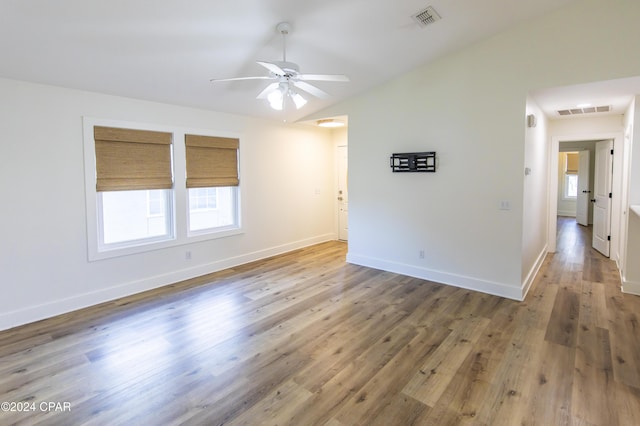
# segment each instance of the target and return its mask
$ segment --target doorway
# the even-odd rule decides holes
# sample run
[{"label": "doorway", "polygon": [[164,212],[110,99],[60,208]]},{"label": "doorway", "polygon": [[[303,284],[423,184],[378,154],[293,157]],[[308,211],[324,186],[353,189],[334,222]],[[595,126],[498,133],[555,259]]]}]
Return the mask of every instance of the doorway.
[{"label": "doorway", "polygon": [[593,188],[594,152],[594,144],[590,141],[575,143],[560,143],[560,151],[558,155],[558,165],[557,212],[558,216],[574,218],[580,225],[587,226],[593,223],[593,204],[589,201],[592,197]]},{"label": "doorway", "polygon": [[[597,143],[605,141],[612,147],[616,145],[616,141],[622,140],[622,135],[616,134],[599,134],[597,135],[588,135],[581,137],[552,137],[550,164],[550,189],[548,251],[556,253],[557,245],[557,222],[560,211],[558,200],[560,196],[561,180],[559,153],[566,151],[578,151],[586,149],[592,150],[591,173],[594,177],[594,189],[595,191],[596,165],[596,151]],[[611,189],[607,191],[608,212],[598,221],[598,236],[601,252],[606,256],[616,260],[618,256],[617,243],[619,232],[616,205],[609,196],[609,192],[622,194],[621,179],[615,179],[616,173],[610,167],[607,172],[600,174],[604,176],[608,176],[609,180],[607,183]],[[619,166],[613,159],[612,153],[608,158],[609,166],[614,168]],[[602,245],[603,234],[606,244]],[[590,201],[592,205],[594,197],[590,197]],[[609,148],[608,153],[615,152]],[[592,231],[595,227],[588,229]],[[602,222],[602,218],[607,219]],[[593,191],[590,195],[594,195]]]}]

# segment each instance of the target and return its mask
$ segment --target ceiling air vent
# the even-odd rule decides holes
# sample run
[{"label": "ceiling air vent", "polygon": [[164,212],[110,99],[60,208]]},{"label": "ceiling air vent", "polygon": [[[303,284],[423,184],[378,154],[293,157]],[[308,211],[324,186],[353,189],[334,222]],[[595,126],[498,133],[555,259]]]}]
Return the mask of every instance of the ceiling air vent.
[{"label": "ceiling air vent", "polygon": [[440,15],[437,13],[433,7],[430,6],[425,9],[413,15],[413,19],[422,27],[426,27],[426,26],[435,22],[441,19]]},{"label": "ceiling air vent", "polygon": [[611,111],[611,106],[605,106],[591,107],[579,108],[575,108],[559,110],[557,111],[559,115],[563,116],[576,115],[607,112]]}]

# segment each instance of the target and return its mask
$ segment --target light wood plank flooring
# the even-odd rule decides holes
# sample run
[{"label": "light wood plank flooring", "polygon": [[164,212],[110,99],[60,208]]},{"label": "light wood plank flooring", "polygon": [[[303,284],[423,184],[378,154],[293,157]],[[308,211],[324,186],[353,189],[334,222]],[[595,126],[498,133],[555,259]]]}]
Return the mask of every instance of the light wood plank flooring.
[{"label": "light wood plank flooring", "polygon": [[192,425],[459,425],[640,425],[640,297],[621,294],[616,265],[590,248],[588,231],[569,219],[560,219],[558,252],[548,258],[524,303],[344,263],[346,244],[330,242],[0,333],[0,400],[29,411],[0,413],[0,424]]}]

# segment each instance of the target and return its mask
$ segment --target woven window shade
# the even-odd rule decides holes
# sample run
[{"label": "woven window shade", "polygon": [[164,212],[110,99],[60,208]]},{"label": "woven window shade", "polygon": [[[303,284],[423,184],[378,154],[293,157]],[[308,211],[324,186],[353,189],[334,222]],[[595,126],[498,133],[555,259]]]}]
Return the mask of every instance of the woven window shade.
[{"label": "woven window shade", "polygon": [[566,173],[569,174],[576,174],[578,173],[579,165],[579,157],[578,153],[567,153],[566,156]]},{"label": "woven window shade", "polygon": [[234,186],[239,186],[238,167],[238,157],[239,139],[192,135],[186,135],[185,139],[186,149],[186,188],[192,188]]},{"label": "woven window shade", "polygon": [[110,191],[156,189],[172,189],[171,147],[172,139],[172,133],[94,126],[94,133],[96,157],[97,191]]}]

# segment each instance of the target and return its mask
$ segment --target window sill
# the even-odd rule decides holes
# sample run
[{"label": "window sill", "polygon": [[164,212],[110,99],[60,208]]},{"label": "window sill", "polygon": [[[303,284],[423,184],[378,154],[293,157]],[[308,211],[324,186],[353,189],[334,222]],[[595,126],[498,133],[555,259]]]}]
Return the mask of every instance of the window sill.
[{"label": "window sill", "polygon": [[143,243],[133,246],[113,248],[100,251],[90,250],[88,256],[89,262],[104,260],[112,258],[141,254],[153,251],[191,244],[193,243],[214,240],[242,234],[244,233],[243,228],[235,228],[212,232],[204,233],[175,239]]},{"label": "window sill", "polygon": [[187,243],[199,242],[214,239],[223,238],[231,236],[238,235],[244,233],[242,229],[238,227],[231,228],[227,228],[215,231],[210,231],[206,230],[189,232],[187,239]]}]

